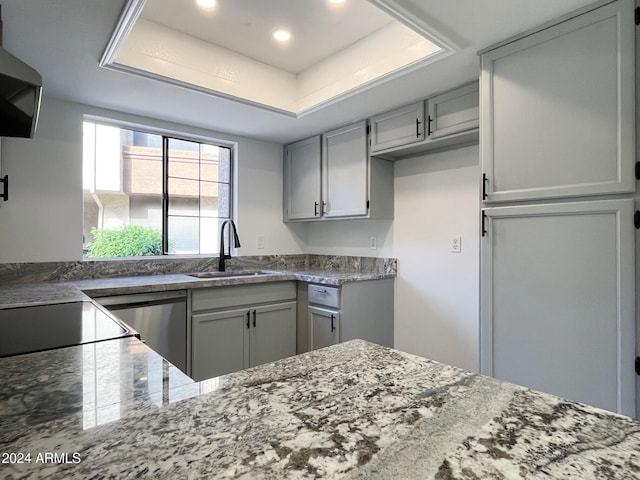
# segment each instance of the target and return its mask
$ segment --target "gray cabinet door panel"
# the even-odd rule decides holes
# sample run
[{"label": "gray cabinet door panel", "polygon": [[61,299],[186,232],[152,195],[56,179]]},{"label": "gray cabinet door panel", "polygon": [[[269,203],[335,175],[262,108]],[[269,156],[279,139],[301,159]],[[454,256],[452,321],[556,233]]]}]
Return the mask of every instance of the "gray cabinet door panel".
[{"label": "gray cabinet door panel", "polygon": [[320,217],[321,171],[321,142],[320,135],[285,146],[285,220],[293,220],[312,219]]},{"label": "gray cabinet door panel", "polygon": [[636,191],[633,170],[635,159],[634,25],[633,0],[622,0],[602,7],[481,55],[481,96],[481,158],[483,171],[487,176],[487,202],[494,202],[620,193]]},{"label": "gray cabinet door panel", "polygon": [[323,169],[323,192],[322,196],[325,203],[324,212],[326,217],[367,216],[368,185],[368,167],[369,163],[367,143],[366,122],[361,122],[356,124],[334,130],[323,135],[323,149],[322,153]]},{"label": "gray cabinet door panel", "polygon": [[192,377],[198,381],[241,370],[249,367],[249,330],[247,326],[249,309],[238,309],[202,314],[192,315]]},{"label": "gray cabinet door panel", "polygon": [[313,350],[329,346],[340,343],[340,313],[336,310],[310,306],[309,309],[309,319],[310,323],[309,334],[309,349]]},{"label": "gray cabinet door panel", "polygon": [[448,136],[457,133],[476,128],[479,126],[479,87],[478,83],[473,83],[428,99],[429,121],[429,138],[434,139]]},{"label": "gray cabinet door panel", "polygon": [[252,310],[251,344],[250,365],[255,366],[291,356],[296,355],[296,301],[258,307]]},{"label": "gray cabinet door panel", "polygon": [[482,239],[481,320],[481,372],[505,380],[631,416],[635,416],[635,305],[633,199],[487,208],[485,226],[487,233]]},{"label": "gray cabinet door panel", "polygon": [[371,151],[374,152],[390,148],[417,142],[424,140],[424,102],[421,101],[374,117],[370,119],[371,129]]}]

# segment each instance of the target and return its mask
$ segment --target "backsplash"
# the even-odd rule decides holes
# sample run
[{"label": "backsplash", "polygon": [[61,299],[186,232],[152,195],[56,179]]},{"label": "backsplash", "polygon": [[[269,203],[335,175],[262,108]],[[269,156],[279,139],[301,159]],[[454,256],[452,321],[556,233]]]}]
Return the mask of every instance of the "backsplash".
[{"label": "backsplash", "polygon": [[[183,258],[149,257],[137,259],[109,259],[63,262],[11,263],[0,264],[0,285],[11,285],[33,283],[74,281],[88,279],[137,276],[144,275],[187,273],[218,270],[218,257],[195,257]],[[315,270],[332,271],[346,271],[396,274],[397,260],[392,258],[316,255],[301,255],[236,256],[226,261],[227,269]]]}]

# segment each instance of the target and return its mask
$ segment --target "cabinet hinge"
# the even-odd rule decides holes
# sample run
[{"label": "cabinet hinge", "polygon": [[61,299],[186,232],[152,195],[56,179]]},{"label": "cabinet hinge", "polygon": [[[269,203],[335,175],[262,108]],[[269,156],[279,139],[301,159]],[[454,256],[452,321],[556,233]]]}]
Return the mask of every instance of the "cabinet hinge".
[{"label": "cabinet hinge", "polygon": [[637,375],[640,375],[640,357],[636,357],[635,362],[635,371]]},{"label": "cabinet hinge", "polygon": [[640,211],[636,210],[635,214],[634,215],[634,225],[636,229],[640,229]]},{"label": "cabinet hinge", "polygon": [[636,25],[640,25],[640,7],[636,7],[635,10],[635,23]]},{"label": "cabinet hinge", "polygon": [[635,165],[635,176],[636,180],[640,180],[640,161],[637,161]]}]

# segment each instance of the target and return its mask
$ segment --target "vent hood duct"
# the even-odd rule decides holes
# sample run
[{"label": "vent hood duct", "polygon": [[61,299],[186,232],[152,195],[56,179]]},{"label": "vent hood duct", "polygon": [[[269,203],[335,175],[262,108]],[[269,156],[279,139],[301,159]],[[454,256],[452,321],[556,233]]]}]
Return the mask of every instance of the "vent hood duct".
[{"label": "vent hood duct", "polygon": [[1,9],[0,12],[0,137],[14,137],[33,138],[38,118],[42,92],[42,77],[37,71],[2,48],[2,32]]}]

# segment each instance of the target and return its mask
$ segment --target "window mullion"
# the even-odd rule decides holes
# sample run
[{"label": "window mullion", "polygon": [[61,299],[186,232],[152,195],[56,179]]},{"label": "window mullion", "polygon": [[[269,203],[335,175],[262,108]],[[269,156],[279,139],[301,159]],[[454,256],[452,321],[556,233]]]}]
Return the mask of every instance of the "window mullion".
[{"label": "window mullion", "polygon": [[169,182],[168,178],[169,170],[169,158],[168,151],[169,141],[168,137],[164,136],[162,138],[162,234],[163,252],[165,255],[169,253],[168,219],[169,201]]}]

